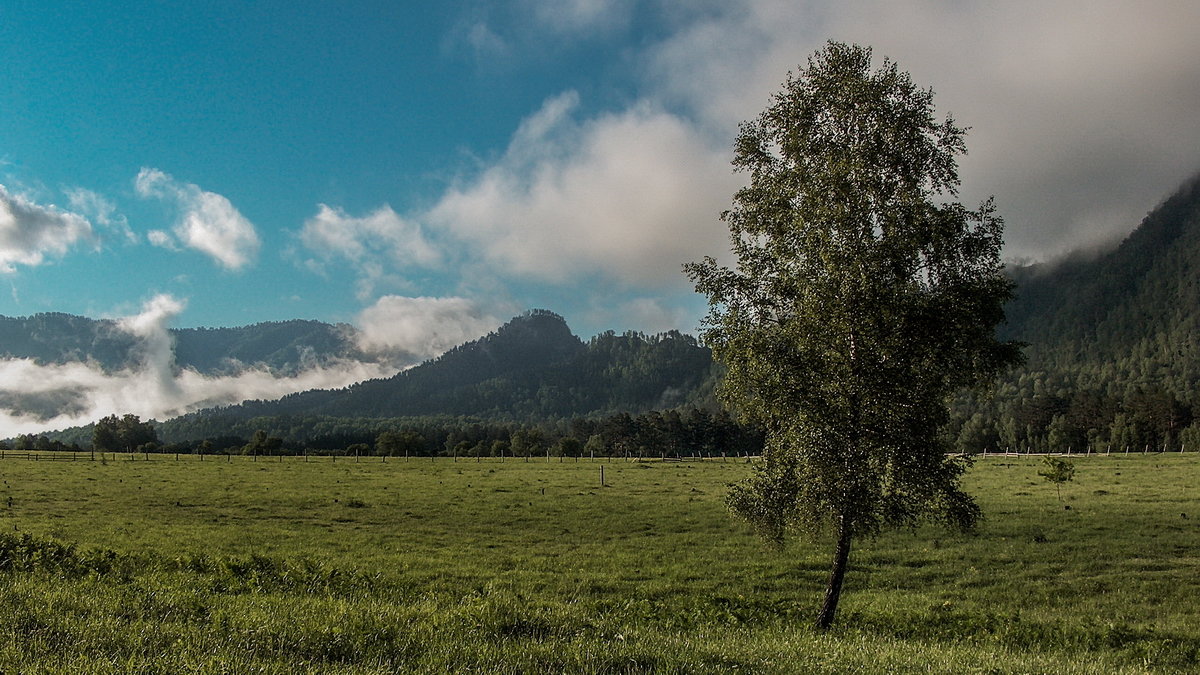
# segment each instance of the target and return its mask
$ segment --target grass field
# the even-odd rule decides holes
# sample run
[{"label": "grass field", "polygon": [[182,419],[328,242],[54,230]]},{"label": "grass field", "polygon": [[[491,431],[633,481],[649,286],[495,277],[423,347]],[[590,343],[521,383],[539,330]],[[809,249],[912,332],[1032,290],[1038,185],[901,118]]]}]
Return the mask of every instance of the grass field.
[{"label": "grass field", "polygon": [[991,457],[977,462],[966,478],[987,519],[969,536],[922,528],[861,542],[853,554],[836,630],[822,635],[809,627],[823,588],[830,544],[793,542],[784,552],[767,549],[722,508],[725,485],[749,471],[745,462],[668,463],[604,461],[606,486],[600,487],[599,462],[372,460],[198,461],[194,458],[60,462],[0,460],[0,670],[6,672],[439,672],[1092,673],[1197,672],[1200,640],[1200,455],[1078,458],[1076,479],[1063,487],[1066,510],[1031,458]]}]

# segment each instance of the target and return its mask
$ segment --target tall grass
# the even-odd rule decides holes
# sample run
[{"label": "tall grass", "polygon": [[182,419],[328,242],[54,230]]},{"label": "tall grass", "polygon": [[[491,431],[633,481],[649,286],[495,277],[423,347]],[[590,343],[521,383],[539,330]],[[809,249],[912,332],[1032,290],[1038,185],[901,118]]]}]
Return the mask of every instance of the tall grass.
[{"label": "tall grass", "polygon": [[0,667],[6,672],[532,672],[1093,673],[1194,672],[1200,655],[1200,559],[1196,494],[1200,457],[1080,458],[1075,480],[1063,486],[1064,508],[1032,459],[992,458],[978,462],[967,477],[987,516],[978,532],[962,536],[931,528],[887,534],[856,549],[837,627],[830,635],[809,630],[828,566],[829,542],[795,542],[783,551],[770,550],[727,516],[722,505],[725,486],[748,470],[744,463],[606,463],[606,487],[600,487],[597,463],[434,461],[356,463],[141,461],[107,463],[0,461]]}]

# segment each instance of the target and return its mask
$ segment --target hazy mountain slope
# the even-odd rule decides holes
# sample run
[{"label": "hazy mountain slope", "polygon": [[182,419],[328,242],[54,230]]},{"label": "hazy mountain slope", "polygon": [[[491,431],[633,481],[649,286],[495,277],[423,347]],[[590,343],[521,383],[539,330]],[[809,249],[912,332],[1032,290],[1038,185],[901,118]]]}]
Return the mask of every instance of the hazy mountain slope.
[{"label": "hazy mountain slope", "polygon": [[948,430],[965,451],[1004,448],[1066,451],[1071,448],[1133,449],[1200,447],[1200,176],[1191,178],[1157,207],[1120,244],[1104,252],[1011,271],[1017,282],[1017,299],[1007,308],[1009,319],[1002,335],[1027,342],[1027,364],[1004,377],[990,396],[964,392],[954,403],[954,422]]},{"label": "hazy mountain slope", "polygon": [[177,329],[171,331],[175,344],[176,363],[182,368],[192,368],[203,373],[219,373],[234,372],[248,365],[264,366],[281,373],[293,373],[333,358],[365,358],[356,347],[353,327],[346,325],[333,325],[311,320],[280,321],[233,328],[199,328]]},{"label": "hazy mountain slope", "polygon": [[115,370],[134,365],[136,356],[133,352],[138,339],[119,328],[116,321],[100,320],[60,313],[42,313],[27,317],[0,317],[0,358],[29,358],[42,365],[91,360],[107,370]]},{"label": "hazy mountain slope", "polygon": [[1200,382],[1200,200],[1200,176],[1194,177],[1148,215],[1139,226],[1115,249],[1093,257],[1078,256],[1057,263],[1014,270],[1018,284],[1017,297],[1008,308],[1009,324],[1003,328],[1004,336],[1028,342],[1028,371],[1045,371],[1075,387],[1124,388],[1141,385],[1160,385],[1181,395],[1190,394]]},{"label": "hazy mountain slope", "polygon": [[[168,330],[174,345],[175,365],[182,369],[192,369],[206,375],[230,374],[248,367],[266,367],[284,374],[291,374],[314,364],[340,358],[363,358],[355,344],[353,327],[337,326],[315,321],[291,320],[231,328],[189,328]],[[116,320],[100,320],[60,313],[42,313],[27,317],[0,317],[0,358],[31,358],[40,365],[91,362],[108,372],[139,366],[138,338],[123,329]]]}]

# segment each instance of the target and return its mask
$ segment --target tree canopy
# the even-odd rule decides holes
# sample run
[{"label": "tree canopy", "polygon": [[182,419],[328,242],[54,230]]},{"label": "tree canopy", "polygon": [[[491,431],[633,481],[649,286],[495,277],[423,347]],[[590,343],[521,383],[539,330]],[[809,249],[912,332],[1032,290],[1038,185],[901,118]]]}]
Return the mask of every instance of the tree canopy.
[{"label": "tree canopy", "polygon": [[131,452],[143,446],[158,443],[158,434],[152,422],[142,422],[138,416],[131,414],[126,414],[121,417],[110,415],[99,420],[93,428],[92,445],[94,450]]},{"label": "tree canopy", "polygon": [[720,392],[723,402],[766,431],[765,457],[754,476],[731,491],[727,503],[769,539],[781,543],[790,529],[815,534],[833,528],[837,542],[826,600],[817,622],[823,629],[832,623],[853,538],[927,517],[970,528],[980,511],[958,484],[964,465],[950,458],[939,430],[948,419],[947,398],[960,388],[986,382],[1020,358],[1018,346],[994,338],[1013,284],[1001,274],[1002,223],[990,200],[971,211],[954,201],[959,183],[956,157],[965,152],[964,129],[934,115],[933,90],[919,88],[890,60],[873,70],[871,49],[831,42],[788,80],[759,117],[740,126],[732,165],[750,177],[721,218],[729,225],[735,268],[725,268],[709,257],[684,269],[710,303],[703,338],[728,371]]}]

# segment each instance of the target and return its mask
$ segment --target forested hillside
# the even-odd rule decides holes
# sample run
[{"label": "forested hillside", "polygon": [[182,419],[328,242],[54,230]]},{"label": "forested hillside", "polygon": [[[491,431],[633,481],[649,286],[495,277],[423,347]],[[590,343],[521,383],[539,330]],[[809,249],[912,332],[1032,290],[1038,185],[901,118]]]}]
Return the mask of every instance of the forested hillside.
[{"label": "forested hillside", "polygon": [[388,378],[363,382],[340,390],[317,390],[290,395],[276,401],[252,401],[214,411],[200,411],[164,425],[171,431],[185,425],[207,426],[204,420],[219,416],[226,420],[278,415],[352,417],[470,416],[506,420],[548,420],[608,413],[669,409],[688,404],[711,404],[715,374],[710,352],[691,337],[675,332],[652,336],[636,333],[603,333],[585,343],[573,335],[561,316],[542,309],[517,317],[489,335],[446,352],[442,356]]},{"label": "forested hillside", "polygon": [[1009,323],[1002,329],[1005,337],[1027,342],[1027,364],[1005,379],[991,398],[965,397],[958,403],[959,440],[969,449],[1037,446],[1079,450],[1089,445],[1103,449],[1181,447],[1200,449],[1200,426],[1188,429],[1200,408],[1200,178],[1196,176],[1160,205],[1117,247],[1099,254],[1075,256],[1062,261],[1013,270],[1018,295],[1008,308]]},{"label": "forested hillside", "polygon": [[309,320],[278,321],[231,328],[189,328],[171,330],[175,343],[175,356],[177,365],[207,374],[224,374],[236,372],[242,367],[250,365],[269,368],[275,372],[286,375],[296,373],[313,365],[340,358],[367,359],[356,346],[355,329],[348,325],[335,325]]}]

